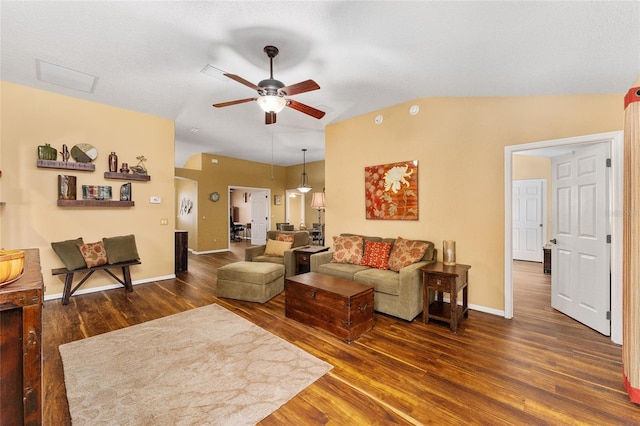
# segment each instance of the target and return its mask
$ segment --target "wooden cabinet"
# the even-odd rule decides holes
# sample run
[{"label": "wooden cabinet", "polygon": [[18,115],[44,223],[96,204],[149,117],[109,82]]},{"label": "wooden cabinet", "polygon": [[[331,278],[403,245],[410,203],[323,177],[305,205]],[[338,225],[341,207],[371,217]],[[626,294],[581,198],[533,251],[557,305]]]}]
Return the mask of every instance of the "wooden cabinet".
[{"label": "wooden cabinet", "polygon": [[5,425],[21,424],[28,425],[38,425],[42,423],[42,309],[44,289],[40,265],[38,249],[27,249],[25,253],[25,263],[23,276],[18,280],[0,289],[0,400],[0,424]]},{"label": "wooden cabinet", "polygon": [[186,231],[176,230],[175,233],[175,266],[174,264],[175,273],[187,271],[188,269],[188,232]]}]

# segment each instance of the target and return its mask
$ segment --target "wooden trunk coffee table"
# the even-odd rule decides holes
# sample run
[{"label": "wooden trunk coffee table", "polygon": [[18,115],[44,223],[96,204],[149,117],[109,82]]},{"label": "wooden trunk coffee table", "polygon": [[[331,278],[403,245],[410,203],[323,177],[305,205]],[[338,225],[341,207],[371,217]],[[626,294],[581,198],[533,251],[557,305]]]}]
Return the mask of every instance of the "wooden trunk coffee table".
[{"label": "wooden trunk coffee table", "polygon": [[314,272],[292,276],[285,280],[285,315],[304,324],[320,328],[326,330],[350,343],[374,327],[373,309],[374,305],[374,292],[372,286],[367,285],[341,278]]}]

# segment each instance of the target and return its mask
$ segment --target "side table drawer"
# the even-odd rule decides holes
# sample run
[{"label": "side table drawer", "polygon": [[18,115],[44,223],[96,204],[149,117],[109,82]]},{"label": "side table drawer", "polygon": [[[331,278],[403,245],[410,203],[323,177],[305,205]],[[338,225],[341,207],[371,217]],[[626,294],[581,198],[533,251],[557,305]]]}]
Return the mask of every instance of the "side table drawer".
[{"label": "side table drawer", "polygon": [[443,291],[447,292],[451,289],[450,282],[452,278],[448,276],[443,276],[435,274],[427,274],[427,280],[426,285],[431,289],[439,291]]},{"label": "side table drawer", "polygon": [[310,264],[310,254],[308,253],[298,253],[297,256],[298,263]]}]

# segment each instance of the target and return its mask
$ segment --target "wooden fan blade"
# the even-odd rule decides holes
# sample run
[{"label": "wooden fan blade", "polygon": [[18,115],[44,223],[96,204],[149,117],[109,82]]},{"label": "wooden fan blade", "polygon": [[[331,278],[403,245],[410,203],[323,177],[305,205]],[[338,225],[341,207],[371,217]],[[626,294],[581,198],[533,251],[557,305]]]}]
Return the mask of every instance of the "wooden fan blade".
[{"label": "wooden fan blade", "polygon": [[267,125],[276,123],[276,113],[274,112],[265,112],[265,124]]},{"label": "wooden fan blade", "polygon": [[239,76],[238,75],[225,73],[224,75],[227,77],[232,79],[248,87],[258,91],[262,90],[260,87],[250,82]]},{"label": "wooden fan blade", "polygon": [[307,92],[320,89],[320,86],[314,81],[310,79],[305,81],[281,88],[279,92],[284,92],[285,95],[289,96]]},{"label": "wooden fan blade", "polygon": [[291,108],[311,116],[315,118],[320,119],[326,114],[322,111],[302,103],[298,102],[294,100],[288,99],[287,102],[287,106]]},{"label": "wooden fan blade", "polygon": [[257,100],[255,99],[257,98],[247,98],[243,99],[214,104],[211,106],[218,108],[230,106],[234,105],[248,102]]}]

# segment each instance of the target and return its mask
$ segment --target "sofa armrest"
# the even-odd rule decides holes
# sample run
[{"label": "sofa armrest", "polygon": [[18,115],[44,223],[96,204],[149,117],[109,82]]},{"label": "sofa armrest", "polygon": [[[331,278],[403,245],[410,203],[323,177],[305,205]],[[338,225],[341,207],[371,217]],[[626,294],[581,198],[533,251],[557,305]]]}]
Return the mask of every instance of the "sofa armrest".
[{"label": "sofa armrest", "polygon": [[333,259],[334,252],[330,250],[331,251],[322,252],[310,255],[310,272],[318,272],[320,265],[328,263]]},{"label": "sofa armrest", "polygon": [[285,267],[285,278],[290,276],[295,275],[297,267],[296,262],[295,249],[293,250],[288,250],[284,251],[284,258],[283,262]]},{"label": "sofa armrest", "polygon": [[253,259],[257,256],[265,255],[264,254],[266,247],[266,245],[258,245],[260,246],[255,246],[249,247],[245,249],[245,261],[253,261]]}]

